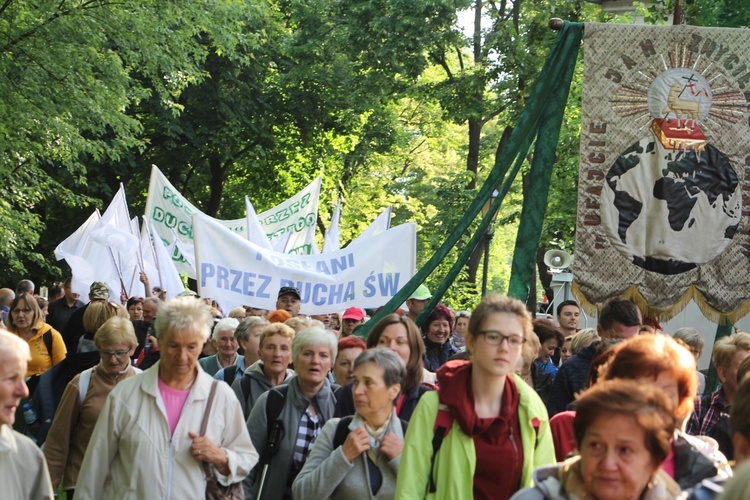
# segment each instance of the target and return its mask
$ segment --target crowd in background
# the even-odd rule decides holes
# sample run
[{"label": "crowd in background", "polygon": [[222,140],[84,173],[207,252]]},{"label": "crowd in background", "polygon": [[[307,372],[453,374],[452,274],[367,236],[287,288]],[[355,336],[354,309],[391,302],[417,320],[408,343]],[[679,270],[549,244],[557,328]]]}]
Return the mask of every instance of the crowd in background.
[{"label": "crowd in background", "polygon": [[415,323],[432,296],[422,284],[399,310],[371,326],[365,339],[357,333],[373,312],[352,306],[341,313],[304,316],[298,288],[280,288],[275,311],[246,306],[224,312],[217,302],[188,291],[169,301],[143,277],[145,297],[111,297],[106,283],[93,282],[85,303],[71,290],[71,280],[50,289],[48,300],[40,297],[29,279],[0,290],[0,481],[8,498],[51,498],[61,491],[69,498],[359,498],[648,498],[750,498],[750,334],[739,331],[717,340],[711,352],[718,385],[696,368],[705,346],[702,334],[692,327],[668,333],[645,323],[637,305],[625,299],[612,299],[599,311],[596,328],[578,329],[582,311],[574,300],[560,303],[553,317],[533,317],[521,301],[497,295],[485,296],[473,311],[456,311],[439,303],[419,326]]}]

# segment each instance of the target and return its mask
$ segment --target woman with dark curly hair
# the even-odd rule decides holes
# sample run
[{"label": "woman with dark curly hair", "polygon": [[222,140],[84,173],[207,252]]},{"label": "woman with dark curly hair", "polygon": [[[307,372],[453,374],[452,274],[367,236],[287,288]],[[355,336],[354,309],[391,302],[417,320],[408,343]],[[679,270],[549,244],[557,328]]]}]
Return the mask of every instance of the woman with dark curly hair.
[{"label": "woman with dark curly hair", "polygon": [[451,342],[451,335],[453,331],[454,318],[448,307],[442,304],[438,304],[433,310],[422,325],[423,338],[426,352],[425,362],[425,366],[430,372],[435,372],[449,359],[460,350]]}]

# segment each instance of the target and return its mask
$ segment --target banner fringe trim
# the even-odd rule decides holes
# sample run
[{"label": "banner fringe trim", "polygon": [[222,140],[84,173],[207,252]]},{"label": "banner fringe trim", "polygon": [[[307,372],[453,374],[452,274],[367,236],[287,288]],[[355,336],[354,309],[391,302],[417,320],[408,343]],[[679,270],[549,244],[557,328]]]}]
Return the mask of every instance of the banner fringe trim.
[{"label": "banner fringe trim", "polygon": [[[620,297],[635,302],[645,316],[657,316],[660,322],[665,322],[672,319],[685,309],[691,300],[695,302],[702,314],[710,321],[718,325],[735,324],[741,319],[750,313],[750,298],[734,310],[728,313],[723,313],[710,306],[708,302],[703,295],[694,285],[690,286],[680,298],[667,308],[661,309],[649,305],[644,297],[637,289],[635,285],[631,285]],[[585,313],[590,316],[598,316],[604,304],[597,304],[588,300],[576,282],[574,280],[570,290]]]}]

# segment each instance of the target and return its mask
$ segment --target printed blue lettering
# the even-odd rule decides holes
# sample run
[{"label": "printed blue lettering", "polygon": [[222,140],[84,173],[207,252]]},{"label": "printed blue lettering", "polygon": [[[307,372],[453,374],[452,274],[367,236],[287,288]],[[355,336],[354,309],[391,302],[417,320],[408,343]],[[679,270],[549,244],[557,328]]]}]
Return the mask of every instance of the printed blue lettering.
[{"label": "printed blue lettering", "polygon": [[355,300],[355,285],[354,281],[349,281],[346,285],[346,289],[344,293],[344,301],[351,301]]},{"label": "printed blue lettering", "polygon": [[253,273],[245,272],[243,275],[243,294],[251,297],[255,295],[252,289],[256,285],[252,279],[257,276]]},{"label": "printed blue lettering", "polygon": [[242,271],[233,269],[229,269],[230,273],[232,274],[234,278],[230,287],[230,291],[237,293],[241,293],[243,292],[238,286],[241,279],[242,279],[243,273]]},{"label": "printed blue lettering", "polygon": [[334,284],[330,286],[329,291],[328,300],[328,304],[338,304],[342,302],[343,296],[343,284]]},{"label": "printed blue lettering", "polygon": [[363,295],[368,298],[373,296],[376,294],[376,290],[374,284],[376,281],[376,277],[371,274],[365,279]]},{"label": "printed blue lettering", "polygon": [[215,274],[215,268],[213,264],[207,263],[201,263],[201,269],[200,273],[201,279],[201,287],[205,287],[207,278],[213,277]]},{"label": "printed blue lettering", "polygon": [[228,278],[229,274],[228,269],[222,266],[217,266],[217,276],[216,285],[218,288],[222,288],[228,290],[229,286]]},{"label": "printed blue lettering", "polygon": [[391,297],[397,293],[400,273],[378,273],[378,279],[380,291],[381,296]]},{"label": "printed blue lettering", "polygon": [[321,283],[316,283],[312,289],[312,297],[311,301],[314,305],[319,306],[323,306],[326,302],[325,293],[327,288],[325,284]]},{"label": "printed blue lettering", "polygon": [[262,282],[255,294],[257,297],[264,298],[269,298],[270,294],[266,292],[267,287],[269,286],[272,280],[271,276],[262,275],[258,275],[258,277]]},{"label": "printed blue lettering", "polygon": [[341,256],[340,260],[336,259],[330,259],[331,267],[331,274],[337,274],[338,272],[346,270],[348,268],[347,263],[347,256]]},{"label": "printed blue lettering", "polygon": [[316,264],[316,272],[325,274],[330,275],[331,273],[325,261],[318,261]]}]

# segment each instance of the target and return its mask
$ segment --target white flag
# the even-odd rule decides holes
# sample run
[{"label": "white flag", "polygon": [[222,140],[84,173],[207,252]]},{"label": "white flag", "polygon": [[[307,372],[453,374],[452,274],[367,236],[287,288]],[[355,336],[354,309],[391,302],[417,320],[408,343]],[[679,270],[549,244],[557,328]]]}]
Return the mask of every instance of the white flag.
[{"label": "white flag", "polygon": [[255,244],[264,248],[271,249],[272,247],[270,241],[261,225],[253,205],[247,196],[245,197],[247,224],[247,239]]},{"label": "white flag", "polygon": [[340,250],[340,243],[339,226],[341,207],[341,202],[339,201],[332,215],[329,228],[325,233],[323,247],[321,253],[331,252]]},{"label": "white flag", "polygon": [[388,206],[359,236],[350,243],[350,245],[356,242],[364,241],[372,238],[390,229],[390,224],[392,207]]}]

